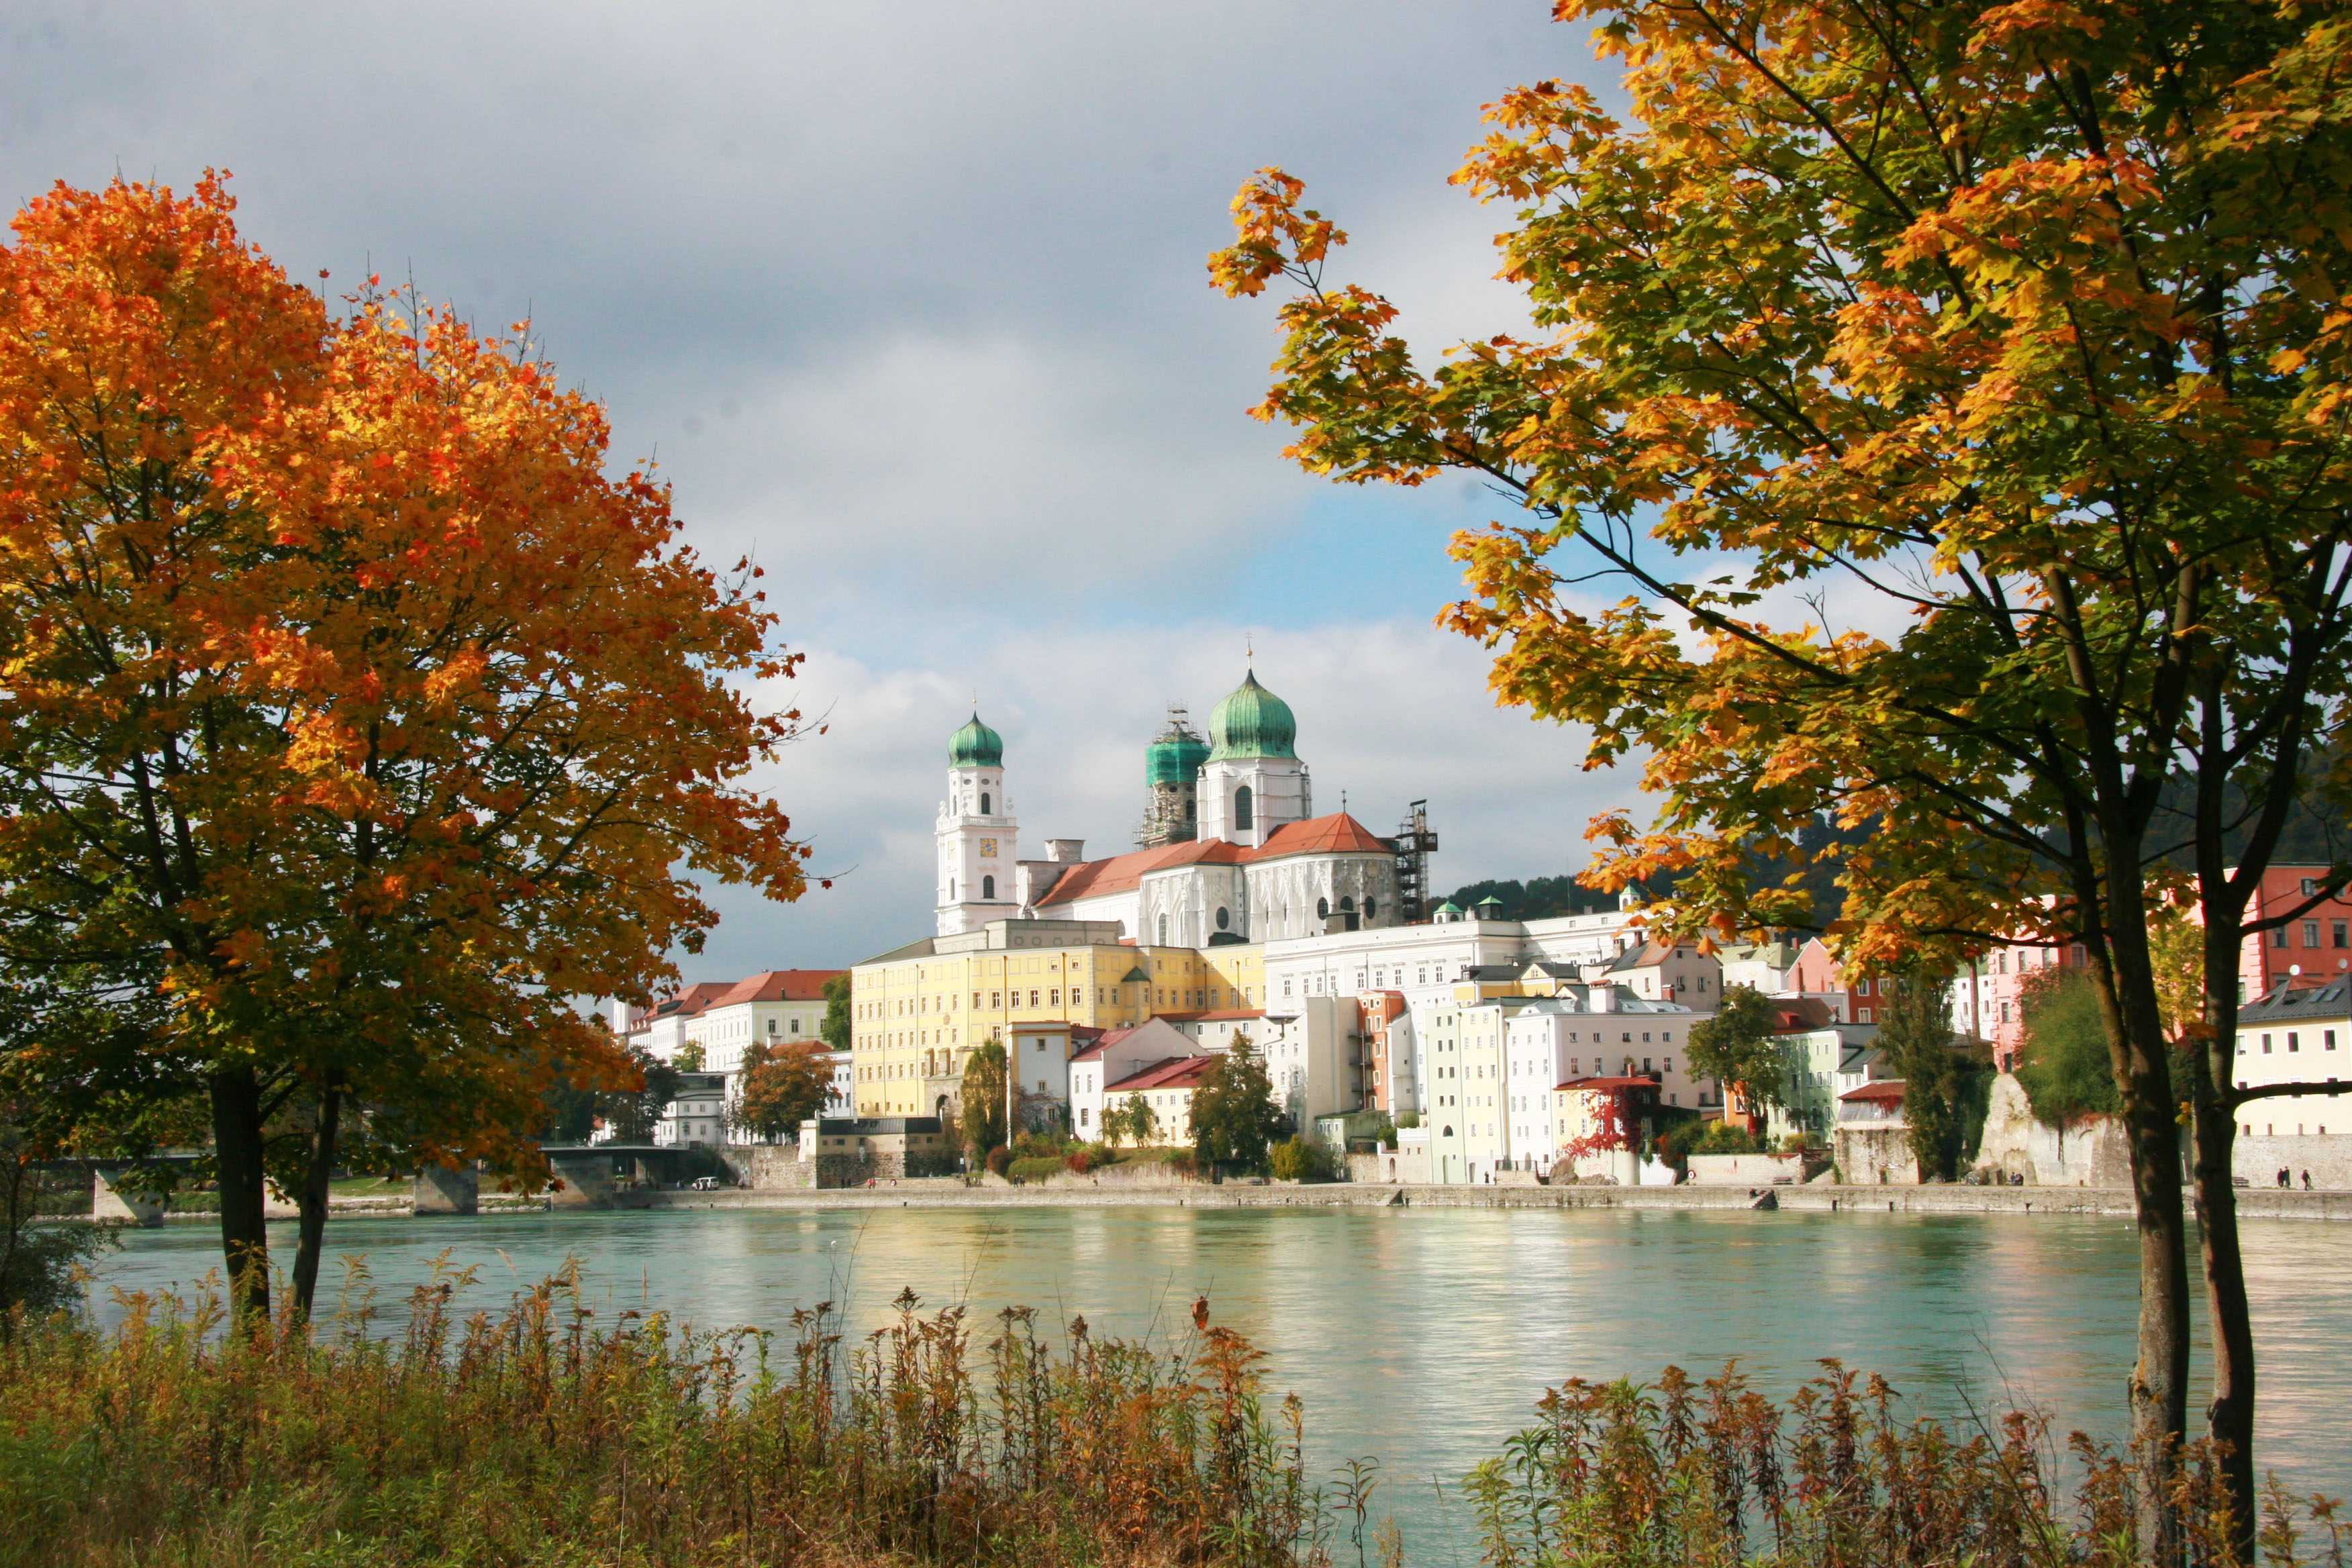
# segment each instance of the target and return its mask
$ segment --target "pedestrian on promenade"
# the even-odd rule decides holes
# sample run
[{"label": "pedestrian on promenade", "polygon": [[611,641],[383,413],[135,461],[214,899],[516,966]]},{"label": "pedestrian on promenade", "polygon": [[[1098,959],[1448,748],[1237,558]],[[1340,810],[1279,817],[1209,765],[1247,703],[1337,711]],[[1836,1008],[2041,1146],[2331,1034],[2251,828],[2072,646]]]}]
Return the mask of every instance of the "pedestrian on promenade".
[{"label": "pedestrian on promenade", "polygon": [[2306,1191],[2312,1190],[2312,1183],[2310,1173],[2307,1169],[2301,1173],[2303,1189]]}]

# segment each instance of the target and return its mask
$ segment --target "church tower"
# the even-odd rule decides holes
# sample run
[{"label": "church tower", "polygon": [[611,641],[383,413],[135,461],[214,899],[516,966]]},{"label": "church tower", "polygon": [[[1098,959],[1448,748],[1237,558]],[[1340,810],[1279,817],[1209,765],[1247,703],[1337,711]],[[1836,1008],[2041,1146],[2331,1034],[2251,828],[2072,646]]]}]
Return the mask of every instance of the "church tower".
[{"label": "church tower", "polygon": [[1190,726],[1185,708],[1171,704],[1167,726],[1147,749],[1145,765],[1149,798],[1146,815],[1136,841],[1140,847],[1153,847],[1196,839],[1198,829],[1198,773],[1211,749]]},{"label": "church tower", "polygon": [[980,721],[976,711],[950,740],[947,795],[937,817],[938,876],[935,914],[937,934],[946,936],[981,929],[988,921],[1018,916],[1019,905],[1015,886],[1017,821],[1003,788],[1002,737]]},{"label": "church tower", "polygon": [[1256,683],[1253,669],[1242,685],[1216,705],[1210,721],[1211,752],[1200,771],[1198,787],[1200,837],[1252,847],[1261,847],[1276,828],[1311,816],[1311,788],[1306,767],[1296,755],[1296,721],[1289,705]]}]

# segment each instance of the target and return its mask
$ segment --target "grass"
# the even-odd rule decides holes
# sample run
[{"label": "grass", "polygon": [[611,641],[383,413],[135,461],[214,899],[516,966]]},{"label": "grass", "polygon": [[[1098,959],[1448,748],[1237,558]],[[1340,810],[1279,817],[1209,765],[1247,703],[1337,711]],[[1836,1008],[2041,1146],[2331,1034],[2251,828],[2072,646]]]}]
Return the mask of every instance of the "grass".
[{"label": "grass", "polygon": [[[312,1333],[280,1321],[235,1328],[216,1302],[121,1297],[122,1323],[104,1332],[66,1316],[13,1320],[0,1356],[0,1564],[72,1568],[407,1568],[411,1565],[964,1565],[968,1568],[1402,1568],[1400,1535],[1371,1511],[1373,1466],[1355,1462],[1328,1491],[1306,1480],[1299,1405],[1264,1403],[1258,1351],[1196,1307],[1192,1332],[1173,1351],[1095,1337],[1081,1318],[1046,1336],[1026,1309],[1002,1311],[985,1326],[903,1294],[885,1328],[848,1342],[825,1307],[794,1313],[784,1333],[692,1331],[655,1312],[600,1321],[572,1267],[495,1313],[457,1317],[451,1301],[472,1278],[444,1264],[395,1318],[356,1308]],[[1442,1560],[1522,1568],[2115,1568],[2150,1559],[2133,1534],[2129,1468],[2078,1436],[2067,1493],[2046,1424],[2020,1414],[1972,1436],[1899,1417],[1887,1387],[1826,1363],[1824,1373],[1783,1405],[1761,1396],[1731,1371],[1698,1385],[1670,1367],[1654,1387],[1565,1383],[1538,1405],[1538,1420],[1466,1479],[1478,1533]],[[2228,1568],[2232,1537],[2204,1449],[2190,1449],[2168,1490],[2178,1568]],[[2334,1505],[2272,1487],[2257,1540],[2263,1568],[2344,1563]]]},{"label": "grass", "polygon": [[928,1313],[908,1294],[890,1326],[845,1345],[825,1308],[794,1313],[788,1333],[692,1331],[656,1313],[599,1323],[571,1269],[503,1311],[456,1320],[449,1301],[470,1275],[450,1274],[415,1293],[404,1324],[352,1317],[312,1335],[282,1321],[236,1330],[213,1300],[192,1305],[128,1297],[122,1325],[103,1334],[62,1318],[24,1323],[0,1350],[0,1563],[34,1565],[251,1565],[872,1563],[1264,1565],[1314,1556],[1320,1516],[1301,1472],[1296,1402],[1270,1418],[1260,1404],[1256,1352],[1236,1334],[1205,1324],[1175,1353],[1093,1336],[1080,1321],[1051,1345],[1025,1310],[1001,1313],[982,1341],[959,1308]]}]

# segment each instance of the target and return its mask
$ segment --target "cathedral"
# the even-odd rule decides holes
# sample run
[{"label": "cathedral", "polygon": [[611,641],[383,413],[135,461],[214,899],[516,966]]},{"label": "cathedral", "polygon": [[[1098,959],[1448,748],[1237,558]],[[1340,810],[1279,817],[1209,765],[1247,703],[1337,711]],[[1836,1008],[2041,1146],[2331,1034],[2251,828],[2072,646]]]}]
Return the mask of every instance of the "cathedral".
[{"label": "cathedral", "polygon": [[1388,926],[1400,921],[1395,847],[1345,813],[1314,816],[1308,770],[1296,753],[1297,723],[1289,705],[1257,683],[1254,671],[1213,709],[1204,742],[1179,708],[1144,752],[1146,809],[1136,851],[1089,861],[1079,839],[1045,839],[1042,858],[1020,858],[1015,812],[1005,790],[1002,739],[975,714],[950,742],[947,795],[937,818],[938,867],[937,933],[951,936],[1010,918],[1118,923],[1123,938],[1150,945],[1201,948]]}]

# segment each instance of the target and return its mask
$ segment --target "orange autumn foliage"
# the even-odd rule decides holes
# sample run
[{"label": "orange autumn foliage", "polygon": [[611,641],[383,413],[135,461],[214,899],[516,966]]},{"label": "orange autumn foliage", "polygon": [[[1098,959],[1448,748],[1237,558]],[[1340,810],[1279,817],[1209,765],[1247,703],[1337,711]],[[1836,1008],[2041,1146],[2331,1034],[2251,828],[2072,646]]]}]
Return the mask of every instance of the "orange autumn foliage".
[{"label": "orange autumn foliage", "polygon": [[[542,1173],[532,1141],[549,1083],[621,1085],[627,1061],[566,999],[582,994],[646,999],[716,920],[697,879],[748,883],[782,900],[801,893],[803,853],[782,811],[743,781],[794,733],[798,714],[756,709],[749,685],[793,672],[748,568],[720,575],[678,544],[667,489],[643,468],[611,473],[604,411],[521,350],[369,285],[337,313],[237,236],[223,182],[209,175],[189,195],[120,182],[98,193],[58,188],[22,211],[0,259],[0,943],[16,973],[77,977],[165,1001],[143,1051],[205,1089],[233,1268],[252,1284],[264,1167],[290,1190],[319,1154],[330,1092],[354,1109],[357,1142],[391,1165],[481,1159],[528,1185]],[[8,1066],[88,1120],[109,1102],[73,1089],[104,1077],[71,1031],[35,1029]]]}]

